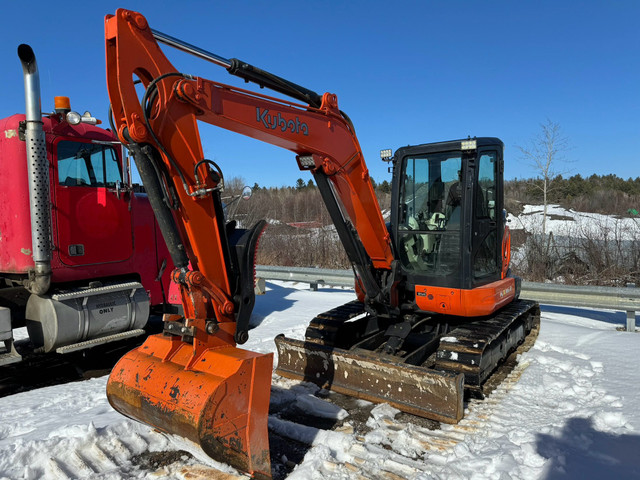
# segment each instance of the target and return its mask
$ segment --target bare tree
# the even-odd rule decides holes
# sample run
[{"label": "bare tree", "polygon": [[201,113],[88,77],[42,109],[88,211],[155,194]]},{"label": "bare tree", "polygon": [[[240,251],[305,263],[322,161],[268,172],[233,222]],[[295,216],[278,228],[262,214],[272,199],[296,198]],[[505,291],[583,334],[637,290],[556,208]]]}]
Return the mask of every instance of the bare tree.
[{"label": "bare tree", "polygon": [[570,146],[568,137],[563,134],[559,124],[548,119],[540,125],[541,131],[533,138],[529,142],[527,146],[516,146],[521,151],[522,157],[534,167],[542,181],[541,185],[537,183],[532,183],[542,191],[543,199],[543,212],[542,235],[546,236],[546,224],[548,208],[548,197],[551,181],[558,176],[566,172],[561,172],[557,170],[558,164],[567,161],[565,153],[569,150]]},{"label": "bare tree", "polygon": [[234,176],[230,178],[225,178],[224,185],[224,190],[223,197],[232,197],[236,195],[239,195],[245,185],[247,185],[243,177]]}]

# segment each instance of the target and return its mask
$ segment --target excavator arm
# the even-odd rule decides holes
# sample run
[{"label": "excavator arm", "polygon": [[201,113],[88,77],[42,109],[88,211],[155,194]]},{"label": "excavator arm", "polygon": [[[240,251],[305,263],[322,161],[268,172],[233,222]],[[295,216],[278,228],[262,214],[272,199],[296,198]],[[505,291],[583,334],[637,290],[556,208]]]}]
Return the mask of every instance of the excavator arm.
[{"label": "excavator arm", "polygon": [[[151,30],[142,14],[122,9],[105,19],[107,82],[115,130],[134,157],[175,266],[172,279],[180,286],[184,316],[165,316],[165,334],[150,337],[142,346],[126,355],[114,369],[106,389],[111,404],[122,413],[156,427],[194,440],[208,453],[258,477],[270,477],[266,425],[272,357],[237,349],[236,344],[247,340],[248,323],[253,305],[253,263],[256,244],[264,222],[245,232],[233,232],[225,222],[220,193],[223,183],[222,173],[215,163],[204,158],[197,124],[198,120],[296,152],[299,167],[313,174],[371,308],[385,311],[392,306],[395,264],[391,243],[352,124],[338,108],[336,95],[326,93],[322,96],[240,61],[217,58],[230,72],[251,81],[308,102],[308,105],[290,102],[178,72],[161,51],[156,39],[173,44],[180,41]],[[138,82],[145,88],[141,99],[138,94]]]}]

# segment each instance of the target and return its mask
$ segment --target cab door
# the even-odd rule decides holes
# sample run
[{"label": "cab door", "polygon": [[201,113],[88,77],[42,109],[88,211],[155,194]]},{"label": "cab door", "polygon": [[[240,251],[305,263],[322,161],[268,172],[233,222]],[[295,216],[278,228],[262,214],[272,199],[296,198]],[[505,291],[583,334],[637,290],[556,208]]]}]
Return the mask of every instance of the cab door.
[{"label": "cab door", "polygon": [[501,251],[503,222],[502,181],[502,158],[501,151],[496,148],[496,150],[482,150],[478,152],[473,211],[471,248],[472,252],[472,282],[475,287],[501,279]]},{"label": "cab door", "polygon": [[54,182],[56,204],[54,210],[54,214],[57,227],[57,245],[60,259],[65,265],[74,266],[119,262],[130,258],[133,251],[132,220],[130,209],[130,194],[121,190],[123,180],[122,165],[117,151],[112,145],[65,139],[58,139],[53,145],[56,161],[57,177]]}]

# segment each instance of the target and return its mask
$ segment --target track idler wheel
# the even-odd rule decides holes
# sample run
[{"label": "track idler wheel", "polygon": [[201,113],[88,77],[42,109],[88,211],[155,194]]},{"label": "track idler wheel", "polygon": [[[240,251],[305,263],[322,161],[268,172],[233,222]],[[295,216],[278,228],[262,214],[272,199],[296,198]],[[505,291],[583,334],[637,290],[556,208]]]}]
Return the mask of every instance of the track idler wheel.
[{"label": "track idler wheel", "polygon": [[149,337],[143,345],[125,355],[114,367],[107,383],[107,397],[114,409],[129,417],[150,425],[162,431],[182,436],[196,443],[211,457],[228,464],[259,479],[271,479],[267,424],[273,355],[260,354],[229,346],[207,349],[197,358],[193,358],[193,347],[176,336],[159,334]]}]

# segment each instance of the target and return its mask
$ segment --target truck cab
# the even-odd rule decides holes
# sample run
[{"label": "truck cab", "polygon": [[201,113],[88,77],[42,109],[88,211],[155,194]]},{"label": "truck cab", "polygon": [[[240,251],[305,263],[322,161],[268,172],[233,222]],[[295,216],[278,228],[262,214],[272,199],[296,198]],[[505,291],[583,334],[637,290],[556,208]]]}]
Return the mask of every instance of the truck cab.
[{"label": "truck cab", "polygon": [[[52,284],[80,282],[124,276],[135,277],[147,284],[154,303],[162,303],[162,291],[168,286],[168,278],[163,282],[155,282],[163,264],[165,270],[170,259],[162,241],[145,193],[134,193],[128,160],[112,132],[93,125],[71,125],[54,115],[42,117],[46,141],[46,153],[49,163],[49,181],[52,239]],[[29,184],[26,161],[26,144],[21,130],[25,115],[18,114],[0,120],[0,160],[5,174],[0,175],[0,229],[0,275],[16,284],[33,266],[31,255],[32,234],[29,219]]]},{"label": "truck cab", "polygon": [[[0,349],[0,363],[17,361],[11,331],[27,325],[32,347],[53,351],[75,344],[135,331],[139,335],[151,312],[164,310],[169,303],[169,288],[172,263],[146,195],[134,192],[129,161],[124,149],[110,130],[95,125],[96,121],[70,123],[67,118],[70,108],[63,108],[42,117],[43,146],[48,172],[31,178],[28,166],[30,147],[25,138],[25,114],[18,114],[0,119],[0,206],[0,330],[0,339],[5,341],[5,350]],[[31,219],[49,221],[50,269],[50,287],[46,293],[37,295],[28,291],[27,285],[34,272],[33,236],[46,234],[35,232]],[[50,201],[37,201],[30,190],[47,189]]]}]

